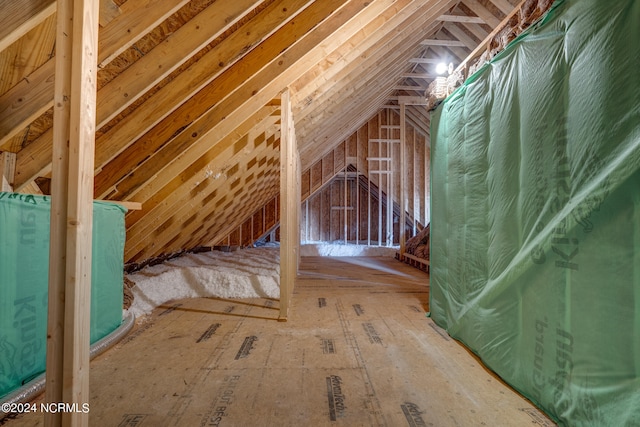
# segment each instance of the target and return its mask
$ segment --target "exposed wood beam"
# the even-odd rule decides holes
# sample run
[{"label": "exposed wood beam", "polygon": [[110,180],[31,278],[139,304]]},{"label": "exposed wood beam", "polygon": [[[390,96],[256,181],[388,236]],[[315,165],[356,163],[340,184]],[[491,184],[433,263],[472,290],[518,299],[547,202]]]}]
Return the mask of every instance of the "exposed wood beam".
[{"label": "exposed wood beam", "polygon": [[[338,62],[331,64],[331,68],[325,69],[320,73],[323,84],[319,86],[315,84],[311,87],[315,93],[308,95],[308,87],[300,88],[299,100],[294,111],[298,124],[302,129],[299,139],[302,152],[308,147],[305,135],[314,134],[313,127],[326,118],[326,105],[340,102],[347,92],[352,93],[362,89],[362,84],[368,82],[377,88],[377,91],[384,91],[379,82],[370,77],[377,75],[386,75],[396,85],[399,71],[406,67],[406,59],[401,59],[403,52],[413,50],[425,32],[429,32],[430,28],[425,29],[423,25],[424,20],[439,12],[442,2],[434,5],[421,2],[414,2],[399,12],[394,12],[394,16],[385,27],[379,28],[372,26],[365,31],[372,36],[363,43],[356,39],[347,41],[343,44],[345,64]],[[416,36],[407,40],[404,32],[394,32],[393,29],[401,27],[409,33]],[[331,109],[333,117],[341,117],[345,115],[332,105]],[[386,67],[380,64],[389,64],[397,71],[385,71]],[[348,116],[353,116],[354,110],[344,109],[349,112]],[[323,126],[324,130],[332,128]],[[393,89],[389,85],[388,92]],[[377,73],[371,73],[372,68]],[[446,3],[447,7],[453,3]],[[310,96],[314,101],[310,103]],[[391,63],[390,58],[396,61]]]},{"label": "exposed wood beam", "polygon": [[[208,79],[208,84],[198,93],[187,99],[195,77],[208,77],[212,70],[219,67],[216,56],[202,58],[195,64],[193,73],[186,71],[155,95],[159,104],[153,111],[141,109],[135,111],[121,122],[122,126],[115,128],[98,139],[98,144],[104,148],[98,155],[99,165],[108,162],[111,154],[121,147],[127,147],[96,175],[96,194],[103,197],[117,184],[118,199],[128,197],[173,159],[185,168],[194,156],[185,152],[216,125],[220,136],[235,129],[234,121],[223,120],[236,106],[249,102],[251,111],[245,118],[267,103],[281,88],[269,94],[267,99],[260,97],[258,101],[251,95],[255,89],[246,89],[252,83],[251,76],[266,65],[271,72],[282,69],[280,64],[274,62],[274,58],[296,42],[311,28],[335,9],[335,5],[313,3],[296,17],[296,25],[283,28],[282,24],[291,18],[296,11],[308,5],[308,0],[283,0],[264,10],[250,21],[249,26],[243,29],[237,37],[231,36],[228,40],[230,54],[242,51],[247,41],[243,36],[252,29],[259,33],[273,27],[277,21],[280,28],[260,45],[260,49],[254,49],[245,54],[241,62],[235,62],[215,79]],[[159,116],[167,109],[175,107],[176,100],[186,102],[148,131],[143,138],[138,138],[140,122],[149,122],[151,118]],[[134,174],[129,175],[142,161],[146,165]],[[230,96],[243,88],[245,92],[242,96]],[[287,9],[286,16],[280,15],[282,7]],[[324,9],[324,14],[314,15],[319,10]],[[155,152],[152,157],[147,157],[148,151]]]},{"label": "exposed wood beam", "polygon": [[514,9],[515,6],[511,4],[508,0],[491,0],[491,4],[492,2],[503,14],[507,15],[511,13]]},{"label": "exposed wood beam", "polygon": [[486,30],[484,26],[477,24],[466,24],[465,27],[471,32],[472,32],[475,37],[480,40],[484,40],[488,35],[489,31]]},{"label": "exposed wood beam", "polygon": [[[420,133],[425,137],[428,138],[430,137],[430,132],[429,128],[430,124],[429,120],[422,116],[423,115],[418,115],[417,110],[422,107],[418,106],[416,107],[407,108],[406,114],[407,121]],[[426,111],[425,107],[421,108]]]},{"label": "exposed wood beam", "polygon": [[407,61],[411,63],[422,64],[436,64],[441,62],[441,59],[437,58],[412,58]]},{"label": "exposed wood beam", "polygon": [[[0,99],[0,141],[5,141],[20,132],[22,128],[53,105],[55,58],[52,58],[20,82]],[[123,51],[140,38],[148,31],[173,13],[189,0],[142,0],[138,2],[127,2],[121,7],[122,13],[105,27],[99,30],[99,61],[105,63]],[[50,129],[24,149],[19,152],[17,162],[16,188],[20,188],[39,175],[50,171],[51,163],[52,133]]]},{"label": "exposed wood beam", "polygon": [[[363,58],[374,58],[381,55],[388,46],[384,41],[386,36],[391,32],[393,28],[397,28],[411,13],[415,13],[420,5],[416,2],[410,2],[406,0],[397,3],[396,8],[387,10],[379,19],[373,20],[359,32],[355,33],[351,38],[345,41],[328,57],[321,61],[291,85],[295,92],[293,99],[294,110],[298,123],[306,115],[306,111],[312,110],[318,104],[320,99],[336,89],[336,82],[347,83],[352,80],[344,75],[360,68]],[[381,27],[384,18],[385,25]]]},{"label": "exposed wood beam", "polygon": [[19,39],[41,23],[47,18],[54,14],[56,9],[56,0],[0,0],[0,39],[0,51],[4,50],[13,43]]},{"label": "exposed wood beam", "polygon": [[494,28],[499,25],[500,19],[494,15],[484,6],[477,0],[463,0],[462,3],[464,4],[483,20],[485,23]]},{"label": "exposed wood beam", "polygon": [[20,189],[19,192],[25,194],[31,194],[42,195],[43,193],[42,191],[38,185],[34,180],[27,185]]},{"label": "exposed wood beam", "polygon": [[471,37],[463,30],[459,26],[455,24],[449,24],[445,25],[444,29],[463,43],[465,47],[472,51],[478,46],[479,42],[475,40]]},{"label": "exposed wood beam", "polygon": [[393,87],[393,90],[415,91],[424,91],[426,87],[425,86],[409,85],[399,85]]},{"label": "exposed wood beam", "polygon": [[[215,2],[190,20],[169,36],[160,44],[121,73],[117,77],[101,88],[98,94],[99,111],[97,128],[101,127],[141,97],[149,90],[203,48],[235,24],[248,12],[260,4],[262,0],[235,0],[231,2]],[[262,25],[255,25],[234,33],[200,59],[197,67],[192,67],[183,74],[189,75],[190,85],[185,77],[176,76],[181,82],[170,83],[178,90],[194,92],[228,67],[238,58],[239,47],[258,43],[272,31],[267,25],[277,24],[267,10],[261,17]],[[279,9],[274,7],[271,12],[277,14]],[[252,35],[247,36],[246,31]],[[177,103],[181,102],[174,98]]]},{"label": "exposed wood beam", "polygon": [[[389,94],[385,87],[390,90],[396,82],[398,73],[404,67],[402,59],[403,53],[403,48],[411,52],[411,38],[407,39],[404,34],[412,34],[414,43],[419,43],[422,32],[408,30],[407,32],[399,35],[394,35],[395,42],[385,41],[389,47],[387,51],[392,53],[381,58],[373,57],[369,64],[360,64],[353,76],[342,78],[341,82],[352,82],[343,86],[334,84],[335,88],[343,88],[336,91],[332,91],[326,96],[329,100],[319,104],[318,112],[314,112],[311,123],[307,118],[301,125],[303,134],[298,137],[303,144],[301,150],[303,166],[308,166],[360,126],[381,106]],[[434,20],[431,14],[438,15],[431,12],[425,12],[425,8],[434,7],[432,4],[426,5],[422,3],[422,13],[427,14],[424,18],[417,13],[412,14],[412,18],[416,18],[415,24],[423,31],[429,32],[429,27],[425,29],[423,23],[425,18],[429,23],[429,15]],[[445,10],[456,2],[440,2],[435,7],[441,7]],[[367,86],[374,86],[378,88],[375,92],[366,90]],[[316,128],[314,123],[323,123],[321,130]],[[402,28],[412,29],[411,25]]]},{"label": "exposed wood beam", "polygon": [[398,103],[402,105],[402,104],[407,105],[426,105],[427,101],[425,97],[423,96],[398,96],[397,99]]},{"label": "exposed wood beam", "polygon": [[[97,50],[99,9],[97,4],[90,0],[59,0],[57,11],[55,106],[54,123],[54,158],[52,188],[47,337],[46,363],[47,379],[45,398],[47,403],[63,402],[80,408],[89,403],[89,367],[93,194],[92,190],[96,107]],[[71,412],[45,412],[45,425],[88,426],[89,414],[82,411]]]},{"label": "exposed wood beam", "polygon": [[105,202],[112,203],[119,205],[125,208],[130,211],[133,210],[142,210],[142,204],[137,202],[125,201],[105,200],[104,199]]},{"label": "exposed wood beam", "polygon": [[[280,0],[254,17],[241,32],[231,36],[204,56],[187,70],[181,73],[170,83],[157,92],[146,104],[154,106],[150,108],[138,108],[128,115],[115,126],[96,140],[96,166],[98,170],[103,167],[115,156],[173,111],[205,84],[210,83],[217,74],[212,70],[226,69],[229,62],[233,62],[246,47],[258,43],[275,29],[284,24],[299,8],[308,4],[310,0]],[[17,186],[35,178],[34,173],[45,171],[50,167],[50,156],[51,133],[46,133],[29,145],[18,157],[18,170],[23,173],[15,178]],[[103,118],[108,117],[112,114],[99,107],[99,112]],[[216,2],[213,6],[222,4],[227,8],[228,2]],[[133,93],[129,95],[136,98],[140,93]],[[134,80],[145,81],[135,76]],[[191,115],[188,122],[194,120]]]},{"label": "exposed wood beam", "polygon": [[[233,212],[250,212],[257,206],[264,205],[268,202],[274,199],[279,200],[279,172],[271,170],[261,173],[259,184],[256,185],[253,196],[245,197],[229,206],[229,214],[233,216]],[[215,223],[209,220],[200,226],[198,231],[194,234],[197,240],[194,241],[212,242],[212,244],[230,233],[234,228],[229,227],[228,223],[219,221]],[[241,227],[243,221],[241,218],[235,228]],[[273,230],[280,227],[278,224]],[[279,211],[279,202],[277,208]],[[279,221],[279,213],[277,217]]]},{"label": "exposed wood beam", "polygon": [[427,40],[423,40],[420,44],[422,45],[437,46],[445,46],[450,47],[448,46],[459,47],[464,47],[465,45],[464,43],[458,40],[453,40],[431,39],[425,39]]},{"label": "exposed wood beam", "polygon": [[474,17],[463,15],[442,15],[438,19],[441,21],[450,22],[471,23],[482,24],[485,22],[479,17]]},{"label": "exposed wood beam", "polygon": [[100,0],[99,19],[99,25],[103,27],[105,26],[114,19],[122,13],[119,7],[111,0]]},{"label": "exposed wood beam", "polygon": [[401,75],[401,78],[410,78],[415,79],[430,80],[435,78],[439,75],[435,73],[406,73]]},{"label": "exposed wood beam", "polygon": [[173,14],[186,4],[189,0],[138,0],[125,2],[120,8],[120,14],[112,19],[100,32],[99,42],[99,63],[102,68],[148,33],[155,27]]},{"label": "exposed wood beam", "polygon": [[[169,217],[166,222],[168,228],[158,236],[166,242],[162,248],[158,248],[165,252],[186,247],[195,242],[201,242],[221,237],[223,232],[228,232],[230,225],[240,226],[246,217],[237,215],[238,212],[251,212],[261,199],[260,191],[270,191],[269,198],[278,194],[279,172],[279,132],[280,126],[276,124],[277,132],[273,132],[274,127],[262,133],[254,141],[254,148],[251,153],[243,152],[238,153],[230,158],[238,172],[239,176],[235,179],[228,179],[212,193],[205,192],[206,205],[196,211],[192,210],[183,230],[176,232],[172,226],[174,217]],[[256,178],[248,185],[246,180],[247,174]],[[257,163],[249,161],[256,156],[261,159]],[[144,252],[152,253],[146,247]],[[170,238],[165,238],[165,234],[169,234]]]},{"label": "exposed wood beam", "polygon": [[[7,93],[0,97],[0,145],[7,140],[15,135],[28,123],[53,106],[53,94],[55,59],[53,58],[45,63],[34,72],[15,86]],[[148,31],[173,13],[189,0],[181,0],[177,2],[170,0],[143,0],[142,5],[138,2],[128,2],[122,7],[123,12],[106,26],[100,30],[99,45],[99,60],[104,64],[108,62],[130,46]],[[47,133],[37,140],[37,144],[46,144],[50,147],[45,152],[50,159],[51,133]],[[25,179],[18,178],[17,188],[36,176],[30,175]],[[108,111],[102,115],[109,118],[114,115]],[[99,128],[104,122],[104,117],[98,120]],[[140,95],[132,90],[131,95],[136,98]],[[136,81],[147,81],[136,75]],[[51,166],[39,165],[40,170]],[[105,108],[99,108],[100,113]],[[19,165],[19,171],[24,169]],[[35,150],[36,146],[30,149]]]},{"label": "exposed wood beam", "polygon": [[50,108],[53,104],[53,93],[54,75],[53,71],[54,60],[50,60],[4,94],[0,98],[0,146],[13,137],[26,126]]},{"label": "exposed wood beam", "polygon": [[457,47],[448,47],[434,46],[430,46],[431,51],[436,55],[444,59],[447,58],[445,62],[457,64],[463,61],[468,55],[469,50]]},{"label": "exposed wood beam", "polygon": [[[223,84],[217,79],[215,88],[228,87],[235,88],[235,96],[229,97],[221,104],[215,106],[212,110],[201,117],[201,124],[207,126],[198,136],[223,134],[227,133],[226,128],[231,124],[236,123],[245,115],[254,111],[256,103],[262,100],[269,101],[287,83],[303,74],[311,65],[320,61],[324,56],[358,31],[369,21],[377,18],[384,9],[393,5],[392,1],[382,1],[369,4],[348,2],[344,7],[340,8],[329,18],[323,20],[320,10],[326,9],[325,15],[338,6],[333,2],[315,2],[297,18],[297,25],[309,25],[312,30],[305,29],[306,36],[300,39],[295,45],[283,52],[277,45],[273,45],[273,51],[282,52],[279,56],[271,61],[271,65],[250,79],[236,73],[229,74],[229,78],[240,81],[236,84]],[[184,160],[187,166],[191,156],[197,155],[206,145],[204,141],[196,145],[197,150],[190,150],[189,155],[180,159],[180,164]],[[165,176],[158,175],[152,180],[161,182],[175,175],[169,174]],[[292,31],[298,27],[294,25],[281,35],[290,37]],[[271,51],[265,45],[255,55]],[[192,135],[191,129],[185,129],[185,135]],[[319,25],[315,20],[322,20]],[[254,60],[248,61],[253,64]],[[140,200],[136,195],[136,200]]]},{"label": "exposed wood beam", "polygon": [[[172,161],[178,162],[180,168],[186,168],[193,158],[200,156],[206,145],[197,142],[206,134],[213,133],[224,135],[234,128],[236,123],[251,115],[254,111],[274,97],[286,83],[298,77],[326,54],[327,49],[334,49],[344,35],[336,31],[346,24],[358,12],[364,19],[350,21],[355,25],[363,25],[368,21],[364,17],[377,16],[381,8],[387,6],[389,0],[367,4],[350,3],[339,9],[328,19],[321,21],[337,7],[335,2],[315,2],[302,12],[296,21],[297,25],[279,31],[258,49],[247,54],[243,61],[252,64],[251,68],[239,63],[238,69],[231,69],[211,84],[208,89],[188,101],[196,105],[200,102],[199,109],[203,106],[198,98],[202,95],[210,104],[220,97],[220,92],[231,91],[235,95],[224,98],[201,116],[160,150],[152,158],[154,162],[146,162],[130,180],[118,183],[118,191],[122,194],[133,194],[149,180],[163,180],[171,177],[163,174],[157,174],[157,167]],[[266,60],[270,64],[252,76],[256,69],[254,65]],[[345,26],[344,31],[348,36],[350,31],[356,32],[360,26]],[[299,30],[307,34],[300,38],[294,33]],[[194,113],[192,108],[185,111],[189,115]],[[176,152],[182,154],[176,158]]]}]

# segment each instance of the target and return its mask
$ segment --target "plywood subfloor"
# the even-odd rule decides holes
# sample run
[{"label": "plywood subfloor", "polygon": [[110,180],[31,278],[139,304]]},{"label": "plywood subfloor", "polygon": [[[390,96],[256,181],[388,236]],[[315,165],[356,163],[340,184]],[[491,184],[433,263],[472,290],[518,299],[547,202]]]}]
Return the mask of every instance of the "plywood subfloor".
[{"label": "plywood subfloor", "polygon": [[[554,425],[541,412],[483,368],[472,355],[425,316],[428,304],[428,275],[390,258],[328,258],[310,257],[303,260],[288,322],[278,322],[278,302],[270,299],[230,300],[207,298],[175,301],[157,309],[118,345],[91,362],[90,426],[101,426],[493,426]],[[7,422],[9,427],[43,425],[42,414],[28,414]]]}]

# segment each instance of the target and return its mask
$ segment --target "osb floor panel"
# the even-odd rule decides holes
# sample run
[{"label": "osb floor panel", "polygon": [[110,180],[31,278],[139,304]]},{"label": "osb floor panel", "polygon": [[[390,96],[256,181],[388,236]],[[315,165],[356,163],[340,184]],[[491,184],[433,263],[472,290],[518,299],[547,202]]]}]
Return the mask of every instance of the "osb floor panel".
[{"label": "osb floor panel", "polygon": [[[428,275],[392,259],[382,258],[328,258],[311,257],[303,259],[288,322],[278,322],[278,301],[266,299],[232,300],[206,298],[175,301],[157,309],[121,342],[91,362],[89,424],[93,426],[491,426],[555,425],[537,409],[481,366],[473,356],[424,315],[428,305]],[[9,427],[43,425],[42,414],[25,414],[7,422]]]}]

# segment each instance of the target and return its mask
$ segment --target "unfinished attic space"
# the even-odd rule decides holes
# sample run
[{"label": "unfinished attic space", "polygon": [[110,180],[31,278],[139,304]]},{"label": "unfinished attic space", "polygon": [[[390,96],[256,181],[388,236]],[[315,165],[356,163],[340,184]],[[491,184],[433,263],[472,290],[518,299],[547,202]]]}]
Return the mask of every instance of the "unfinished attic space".
[{"label": "unfinished attic space", "polygon": [[0,0],[0,425],[5,426],[556,426],[640,426],[640,43],[640,0]]}]

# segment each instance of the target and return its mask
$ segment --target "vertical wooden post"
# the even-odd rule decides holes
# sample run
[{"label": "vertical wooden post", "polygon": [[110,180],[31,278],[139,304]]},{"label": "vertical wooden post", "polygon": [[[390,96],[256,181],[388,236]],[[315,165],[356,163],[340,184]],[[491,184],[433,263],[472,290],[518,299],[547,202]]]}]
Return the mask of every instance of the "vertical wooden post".
[{"label": "vertical wooden post", "polygon": [[[343,226],[344,230],[344,244],[347,244],[348,238],[348,225],[347,194],[347,168],[345,163],[344,176],[344,198],[343,202],[344,208],[343,207],[344,215],[344,222]],[[345,143],[345,159],[347,158],[346,145]]]},{"label": "vertical wooden post", "polygon": [[[367,160],[367,199],[368,203],[367,212],[367,245],[370,246],[371,244],[371,177],[372,173],[371,168],[371,163]],[[365,154],[365,158],[370,157],[372,149],[371,144],[371,130],[369,124],[367,127],[367,151]]]},{"label": "vertical wooden post", "polygon": [[[295,130],[291,107],[291,102],[289,102],[289,117],[291,118],[290,127],[290,134],[293,141],[294,149],[295,181],[295,185],[294,189],[295,193],[295,220],[292,225],[293,229],[295,232],[295,261],[296,261],[294,278],[295,279],[299,270],[301,253],[300,248],[301,234],[300,229],[301,207],[301,193],[302,173],[300,157],[295,136]],[[291,293],[293,290],[293,284],[292,282]]]},{"label": "vertical wooden post", "polygon": [[[98,16],[99,3],[89,0],[58,0],[57,5],[57,17],[54,107],[51,226],[46,374],[47,380],[45,400],[49,403],[77,404],[80,408],[89,403],[89,363],[91,266],[95,129]],[[45,426],[88,426],[88,412],[45,413]]]},{"label": "vertical wooden post", "polygon": [[[393,223],[394,211],[394,201],[395,197],[394,190],[394,167],[393,160],[395,145],[392,141],[394,132],[391,127],[387,132],[389,142],[386,143],[388,161],[386,162],[388,166],[387,173],[387,201],[387,241],[386,246],[393,246],[394,238],[394,227]],[[393,122],[390,117],[388,123]],[[392,110],[386,110],[390,112]]]},{"label": "vertical wooden post", "polygon": [[300,191],[299,155],[297,149],[294,124],[292,114],[289,88],[282,93],[281,110],[280,174],[280,308],[279,321],[287,321],[290,304],[290,300],[298,268],[299,234]]},{"label": "vertical wooden post", "polygon": [[410,195],[411,199],[412,213],[413,220],[412,221],[412,235],[411,237],[415,236],[417,232],[416,225],[419,215],[418,209],[416,207],[416,201],[415,197],[416,191],[416,164],[415,160],[417,151],[416,150],[416,131],[412,132],[411,159],[412,165],[411,186]]},{"label": "vertical wooden post", "polygon": [[359,198],[360,188],[359,184],[360,182],[359,178],[361,171],[359,158],[360,140],[360,131],[356,131],[356,164],[355,185],[354,183],[355,189],[356,206],[355,213],[355,222],[356,226],[355,235],[356,244],[359,245],[360,243],[360,205]]},{"label": "vertical wooden post", "polygon": [[[382,182],[383,174],[381,173],[382,169],[382,162],[378,161],[378,208],[378,246],[382,246],[382,192],[383,184]],[[382,116],[379,112],[378,117],[378,139],[381,140],[381,124]],[[378,142],[378,152],[377,157],[381,159],[382,155],[381,149],[382,142]]]},{"label": "vertical wooden post", "polygon": [[11,152],[0,152],[0,191],[7,192],[12,192],[15,174],[16,154]]},{"label": "vertical wooden post", "polygon": [[406,188],[405,166],[406,160],[405,148],[406,144],[406,131],[405,127],[406,123],[406,107],[405,103],[401,103],[400,106],[400,201],[399,237],[400,249],[400,260],[403,260],[405,249],[405,223],[406,219],[405,216]]},{"label": "vertical wooden post", "polygon": [[430,222],[430,135],[427,141],[427,137],[425,137],[424,158],[424,222],[425,228]]}]

